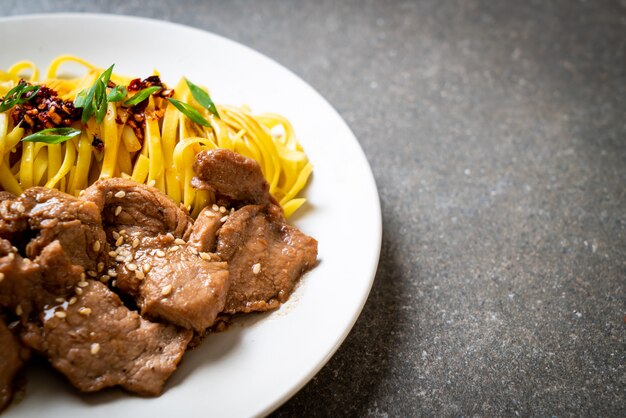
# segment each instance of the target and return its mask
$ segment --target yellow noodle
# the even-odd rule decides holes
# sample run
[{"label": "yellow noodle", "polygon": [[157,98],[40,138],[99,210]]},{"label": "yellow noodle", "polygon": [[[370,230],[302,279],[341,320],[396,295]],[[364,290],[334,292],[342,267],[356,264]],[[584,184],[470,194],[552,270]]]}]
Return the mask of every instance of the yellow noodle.
[{"label": "yellow noodle", "polygon": [[74,164],[76,156],[76,150],[72,141],[66,141],[65,144],[65,155],[62,166],[52,179],[48,181],[45,185],[45,187],[54,188],[70,171]]},{"label": "yellow noodle", "polygon": [[29,82],[36,82],[39,78],[39,71],[37,67],[33,62],[29,61],[20,61],[12,66],[8,71],[8,73],[17,78],[23,70],[27,69],[31,69],[31,74]]},{"label": "yellow noodle", "polygon": [[[262,171],[270,186],[270,192],[279,201],[287,217],[304,204],[305,199],[296,197],[306,184],[313,168],[297,140],[292,125],[282,116],[270,113],[254,116],[247,107],[217,106],[221,119],[199,106],[190,93],[186,82],[182,78],[174,88],[174,97],[192,106],[204,116],[211,126],[199,126],[162,99],[151,96],[145,112],[144,139],[139,139],[132,128],[126,124],[130,112],[123,102],[109,103],[103,123],[98,125],[92,116],[85,125],[76,123],[75,127],[83,129],[82,135],[62,144],[21,143],[25,129],[12,126],[12,121],[7,112],[0,114],[0,188],[17,193],[29,186],[40,184],[77,194],[97,179],[120,176],[151,184],[168,194],[174,201],[183,203],[195,217],[203,207],[215,201],[211,192],[194,189],[191,185],[195,155],[203,149],[223,148],[233,150],[258,161]],[[63,100],[73,101],[79,92],[90,88],[104,70],[72,55],[62,55],[52,61],[41,84],[54,89]],[[5,72],[0,71],[0,96],[17,84],[22,73],[29,72],[31,82],[36,82],[40,72],[32,62],[20,61]],[[73,78],[66,78],[59,69],[66,63],[80,64],[86,69],[84,75]],[[115,84],[128,85],[132,78],[113,73],[110,80]],[[104,149],[93,146],[97,139],[103,140]],[[165,108],[156,113],[156,101]],[[18,153],[11,159],[10,153]]]},{"label": "yellow noodle", "polygon": [[117,160],[119,143],[118,132],[118,126],[116,121],[117,115],[117,107],[115,103],[108,103],[107,112],[103,122],[104,134],[102,139],[104,143],[104,150],[103,167],[99,178],[109,178],[114,176]]}]

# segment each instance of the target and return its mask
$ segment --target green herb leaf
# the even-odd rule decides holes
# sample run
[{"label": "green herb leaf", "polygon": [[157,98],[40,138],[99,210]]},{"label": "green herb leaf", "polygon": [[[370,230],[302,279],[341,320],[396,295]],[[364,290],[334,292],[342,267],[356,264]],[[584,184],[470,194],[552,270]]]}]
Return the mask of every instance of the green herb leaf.
[{"label": "green herb leaf", "polygon": [[58,144],[66,141],[76,136],[81,134],[81,131],[73,128],[66,128],[56,128],[46,129],[32,134],[28,136],[23,138],[22,141],[31,142],[41,142],[49,144]]},{"label": "green herb leaf", "polygon": [[101,79],[96,82],[95,99],[95,110],[94,112],[96,121],[99,125],[103,121],[106,114],[108,101],[106,91],[106,86]]},{"label": "green herb leaf", "polygon": [[108,93],[107,98],[108,102],[118,102],[122,100],[126,97],[127,94],[127,90],[125,86],[117,85]]},{"label": "green herb leaf", "polygon": [[81,90],[76,96],[76,97],[74,101],[74,106],[77,108],[83,108],[85,105],[87,97],[88,91],[86,90]]},{"label": "green herb leaf", "polygon": [[221,119],[219,115],[216,107],[209,94],[198,86],[193,83],[185,78],[185,80],[194,98],[200,105],[208,110],[219,119]]},{"label": "green herb leaf", "polygon": [[172,98],[166,99],[171,103],[182,113],[194,122],[206,127],[210,127],[210,123],[195,109],[186,103]]},{"label": "green herb leaf", "polygon": [[[18,104],[22,104],[33,98],[37,94],[41,87],[37,85],[29,85],[20,83],[10,90],[5,96],[3,100],[0,104],[0,113],[8,110]],[[26,97],[26,94],[30,92],[33,93]]]},{"label": "green herb leaf", "polygon": [[131,106],[137,105],[145,100],[152,94],[162,89],[162,86],[153,86],[141,90],[129,99],[124,102],[124,105]]},{"label": "green herb leaf", "polygon": [[106,87],[110,79],[115,64],[113,64],[98,77],[91,88],[87,90],[83,90],[78,93],[74,101],[74,106],[77,108],[83,108],[81,120],[82,124],[86,124],[90,117],[95,114],[96,122],[101,124],[106,113],[107,104],[108,100],[106,92]]}]

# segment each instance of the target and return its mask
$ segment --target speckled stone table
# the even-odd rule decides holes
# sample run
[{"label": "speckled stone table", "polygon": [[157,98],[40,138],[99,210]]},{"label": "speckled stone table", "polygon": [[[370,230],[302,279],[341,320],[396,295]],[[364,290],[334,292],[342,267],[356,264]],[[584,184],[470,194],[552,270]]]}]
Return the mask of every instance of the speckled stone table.
[{"label": "speckled stone table", "polygon": [[269,1],[51,1],[4,0],[1,15],[59,11],[87,11],[138,15],[174,21],[212,31],[251,46],[293,70],[323,94],[350,124],[370,160],[380,190],[384,227],[381,261],[371,296],[356,326],[332,360],[300,393],[275,412],[275,416],[459,416],[463,415],[622,416],[626,415],[626,4],[622,1],[311,1],[307,2]]}]

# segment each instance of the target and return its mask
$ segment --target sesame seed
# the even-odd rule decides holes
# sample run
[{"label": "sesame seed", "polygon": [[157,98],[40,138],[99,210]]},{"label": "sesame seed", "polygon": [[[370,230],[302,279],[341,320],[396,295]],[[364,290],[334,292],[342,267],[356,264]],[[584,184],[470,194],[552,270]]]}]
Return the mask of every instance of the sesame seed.
[{"label": "sesame seed", "polygon": [[235,211],[235,209],[233,208],[230,209],[230,214],[233,214]]},{"label": "sesame seed", "polygon": [[135,248],[139,245],[140,241],[138,238],[134,238],[132,242],[132,247]]},{"label": "sesame seed", "polygon": [[0,281],[1,283],[4,279],[5,277],[5,274],[1,272],[0,273]]},{"label": "sesame seed", "polygon": [[212,206],[212,210],[217,212],[218,210],[219,212],[219,206],[217,204],[213,204]]},{"label": "sesame seed", "polygon": [[226,216],[223,216],[220,220],[222,223],[226,221],[228,218],[227,214]]},{"label": "sesame seed", "polygon": [[68,304],[68,305],[72,305],[77,302],[77,298],[75,297],[73,297],[69,299]]},{"label": "sesame seed", "polygon": [[83,293],[83,289],[79,287],[75,288],[75,293],[79,295],[82,295]]},{"label": "sesame seed", "polygon": [[175,239],[174,243],[180,245],[185,245],[186,243],[186,241],[182,239],[178,238],[176,239]]},{"label": "sesame seed", "polygon": [[119,247],[120,246],[123,244],[124,240],[125,239],[121,236],[116,240],[115,245]]},{"label": "sesame seed", "polygon": [[65,300],[63,298],[59,297],[60,298],[56,298],[55,301],[58,303],[63,303]]},{"label": "sesame seed", "polygon": [[87,271],[87,275],[93,278],[95,278],[97,276],[97,272],[95,271],[89,270],[91,271]]},{"label": "sesame seed", "polygon": [[89,316],[92,312],[91,308],[85,307],[81,307],[78,311],[79,314],[85,316]]},{"label": "sesame seed", "polygon": [[92,247],[94,252],[99,252],[101,248],[101,244],[100,241],[96,241],[93,243],[93,247]]},{"label": "sesame seed", "polygon": [[76,284],[81,288],[87,287],[88,286],[88,282],[86,281],[81,281]]},{"label": "sesame seed", "polygon": [[152,268],[153,267],[149,264],[147,263],[142,266],[142,269],[144,273],[148,273]]},{"label": "sesame seed", "polygon": [[12,251],[17,253],[18,251],[17,247],[13,246],[11,247],[12,249]]},{"label": "sesame seed", "polygon": [[198,255],[198,253],[197,249],[193,247],[189,247],[189,250],[192,254],[197,255]]},{"label": "sesame seed", "polygon": [[114,212],[114,215],[117,216],[122,212],[122,208],[121,206],[117,206]]},{"label": "sesame seed", "polygon": [[117,255],[118,254],[114,251],[111,251],[107,254],[111,257],[116,257]]},{"label": "sesame seed", "polygon": [[90,349],[90,351],[92,355],[95,355],[100,351],[100,347],[101,348],[99,343],[92,343]]},{"label": "sesame seed", "polygon": [[165,285],[167,286],[163,287],[161,292],[162,296],[166,296],[170,294],[172,290],[172,286],[170,285]]},{"label": "sesame seed", "polygon": [[124,258],[124,262],[128,263],[132,261],[133,260],[133,256],[130,254],[128,255]]},{"label": "sesame seed", "polygon": [[257,263],[252,266],[252,270],[255,275],[259,273],[261,269],[261,264],[259,263]]},{"label": "sesame seed", "polygon": [[112,233],[112,237],[116,240],[120,237],[120,235],[117,231],[113,231]]},{"label": "sesame seed", "polygon": [[119,191],[113,195],[117,198],[121,198],[120,199],[125,197],[126,195],[127,194],[123,191]]},{"label": "sesame seed", "polygon": [[126,264],[126,268],[130,271],[136,271],[137,269],[137,268],[136,264],[130,263],[128,264]]},{"label": "sesame seed", "polygon": [[27,258],[23,258],[23,263],[26,265],[30,265],[32,262],[32,260],[26,257]]},{"label": "sesame seed", "polygon": [[172,252],[177,251],[180,247],[177,245],[173,245],[175,246],[170,247],[169,251]]},{"label": "sesame seed", "polygon": [[62,311],[56,311],[54,315],[58,318],[62,318],[61,319],[66,317],[67,316],[66,312]]},{"label": "sesame seed", "polygon": [[143,271],[144,270],[139,269],[135,271],[135,275],[138,280],[142,280],[145,279],[145,275]]},{"label": "sesame seed", "polygon": [[16,309],[15,310],[16,315],[20,316],[21,314],[22,316],[23,310],[21,305],[17,305]]},{"label": "sesame seed", "polygon": [[97,270],[98,272],[102,272],[104,268],[104,264],[103,262],[99,262],[97,265]]},{"label": "sesame seed", "polygon": [[170,232],[169,231],[166,235],[168,238],[173,239],[174,239],[174,237],[172,233]]},{"label": "sesame seed", "polygon": [[25,208],[23,204],[20,202],[18,202],[15,206],[15,208],[18,212],[23,213],[25,212]]},{"label": "sesame seed", "polygon": [[7,258],[10,260],[8,261],[13,261],[15,258],[15,253],[9,253],[7,256]]},{"label": "sesame seed", "polygon": [[119,234],[123,236],[126,236],[127,235],[127,231],[124,229],[123,229],[119,231]]},{"label": "sesame seed", "polygon": [[81,281],[87,280],[86,279],[86,274],[83,272],[82,271],[80,275]]},{"label": "sesame seed", "polygon": [[85,192],[85,190],[80,190],[79,195],[79,196],[83,196]]},{"label": "sesame seed", "polygon": [[100,281],[103,283],[107,283],[110,278],[110,276],[108,275],[103,275],[100,277]]},{"label": "sesame seed", "polygon": [[211,261],[211,255],[208,253],[204,252],[200,252],[200,256],[203,260],[210,261]]},{"label": "sesame seed", "polygon": [[115,257],[115,260],[118,262],[124,262],[125,258],[124,256],[119,255]]},{"label": "sesame seed", "polygon": [[157,257],[165,257],[165,252],[161,250],[157,250],[156,253]]},{"label": "sesame seed", "polygon": [[227,211],[227,210],[224,206],[220,206],[219,211],[222,213],[226,213]]},{"label": "sesame seed", "polygon": [[115,270],[111,269],[109,269],[107,273],[110,277],[117,277],[117,274]]},{"label": "sesame seed", "polygon": [[156,180],[153,179],[151,180],[146,184],[150,187],[154,187],[156,183]]}]

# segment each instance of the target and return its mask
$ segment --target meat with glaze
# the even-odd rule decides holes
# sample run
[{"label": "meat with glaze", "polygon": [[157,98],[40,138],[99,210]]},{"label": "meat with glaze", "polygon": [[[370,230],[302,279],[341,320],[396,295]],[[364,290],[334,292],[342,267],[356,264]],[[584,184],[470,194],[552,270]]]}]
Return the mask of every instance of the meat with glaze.
[{"label": "meat with glaze", "polygon": [[108,266],[115,277],[115,287],[134,298],[142,314],[149,318],[166,321],[202,333],[214,323],[215,319],[224,306],[229,283],[228,267],[218,259],[214,261],[188,245],[184,238],[188,236],[192,225],[191,218],[171,200],[156,189],[121,179],[99,180],[85,192],[84,198],[95,202],[101,209],[105,228],[115,254]]},{"label": "meat with glaze", "polygon": [[193,168],[197,176],[192,179],[192,186],[198,189],[213,191],[218,199],[226,200],[226,204],[232,203],[243,204],[264,204],[274,201],[269,192],[269,185],[263,175],[258,162],[242,155],[226,149],[214,149],[198,152]]},{"label": "meat with glaze", "polygon": [[22,347],[18,340],[12,333],[4,322],[0,317],[0,412],[9,404],[13,395],[14,379],[21,368],[28,358],[28,351]]},{"label": "meat with glaze", "polygon": [[315,266],[317,254],[317,241],[286,223],[281,210],[276,206],[247,205],[230,216],[218,232],[217,253],[222,259],[228,262],[231,280],[231,284],[224,312],[229,313],[274,310],[289,298],[297,281],[303,273]]},{"label": "meat with glaze", "polygon": [[61,372],[80,390],[90,392],[117,385],[141,395],[152,396],[160,394],[166,381],[175,370],[192,336],[191,331],[180,331],[174,326],[149,322],[123,305],[118,296],[101,283],[92,281],[72,303],[65,302],[42,312],[42,328],[33,327],[22,336],[26,343],[46,356],[54,367]]},{"label": "meat with glaze", "polygon": [[230,314],[241,312],[263,311],[275,309],[288,299],[301,275],[316,265],[317,251],[317,241],[288,224],[281,209],[269,194],[269,186],[262,173],[259,165],[256,161],[226,149],[216,149],[199,152],[194,167],[196,175],[192,184],[197,187],[213,191],[227,203],[241,208],[227,217],[221,229],[215,228],[215,217],[206,207],[190,234],[197,248],[213,249],[214,244],[210,230],[217,229],[216,253],[228,263],[231,283],[224,312]]}]

